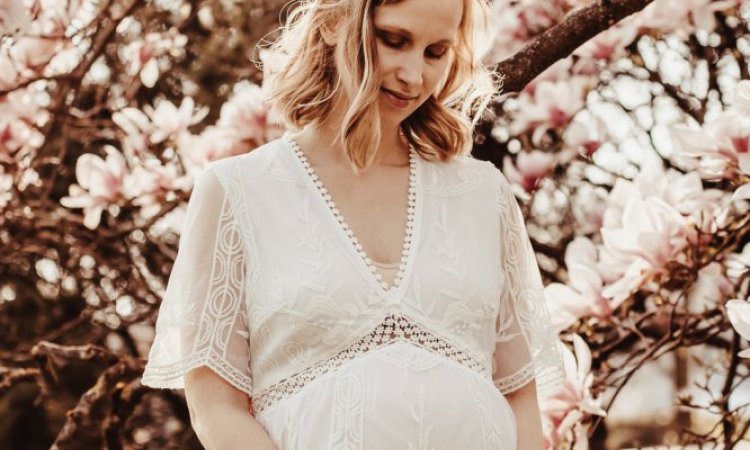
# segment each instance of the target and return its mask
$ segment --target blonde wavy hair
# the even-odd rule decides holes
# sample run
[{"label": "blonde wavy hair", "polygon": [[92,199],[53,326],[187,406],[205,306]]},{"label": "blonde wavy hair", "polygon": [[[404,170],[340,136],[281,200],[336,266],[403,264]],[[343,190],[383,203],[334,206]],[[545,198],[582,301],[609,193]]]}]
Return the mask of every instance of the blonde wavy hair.
[{"label": "blonde wavy hair", "polygon": [[[278,39],[265,49],[265,61],[273,60],[275,64],[264,63],[265,78],[269,83],[272,106],[290,128],[299,129],[324,122],[332,113],[337,92],[342,89],[349,101],[338,136],[356,173],[366,169],[374,158],[381,138],[380,116],[377,103],[380,82],[375,71],[377,58],[373,21],[374,8],[385,3],[397,3],[403,0],[297,0],[289,4],[290,13]],[[447,161],[471,151],[473,128],[490,102],[500,92],[500,77],[481,61],[479,46],[488,42],[487,34],[489,15],[486,0],[464,0],[464,10],[457,39],[445,76],[432,95],[410,116],[401,123],[401,131],[406,139],[423,158]],[[321,30],[333,27],[342,37],[335,46],[327,45]]]}]

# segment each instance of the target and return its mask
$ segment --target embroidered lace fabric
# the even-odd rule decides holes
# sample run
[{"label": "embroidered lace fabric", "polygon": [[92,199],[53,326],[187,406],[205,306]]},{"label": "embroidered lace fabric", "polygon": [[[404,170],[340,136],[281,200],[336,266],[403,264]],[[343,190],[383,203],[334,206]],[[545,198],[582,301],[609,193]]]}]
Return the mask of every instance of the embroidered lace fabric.
[{"label": "embroidered lace fabric", "polygon": [[[562,380],[562,360],[544,302],[541,278],[520,211],[502,174],[493,165],[466,157],[446,163],[426,161],[414,155],[410,169],[409,220],[401,262],[389,268],[367,258],[329,196],[290,138],[282,138],[246,154],[210,163],[198,178],[188,206],[184,230],[156,323],[156,335],[142,379],[144,385],[163,388],[183,388],[185,372],[204,365],[252,398],[257,418],[280,450],[412,448],[442,450],[465,448],[492,450],[515,448],[515,420],[504,395],[525,386],[532,378],[542,390]],[[385,283],[377,268],[398,272],[393,283]]]},{"label": "embroidered lace fabric", "polygon": [[464,351],[433,335],[418,324],[403,316],[391,314],[384,319],[373,331],[342,351],[312,367],[265,390],[253,400],[253,406],[257,412],[262,413],[273,404],[294,394],[307,385],[314,379],[339,367],[351,360],[398,340],[405,341],[419,347],[455,361],[471,369],[484,376],[489,376],[489,367],[476,359]]}]

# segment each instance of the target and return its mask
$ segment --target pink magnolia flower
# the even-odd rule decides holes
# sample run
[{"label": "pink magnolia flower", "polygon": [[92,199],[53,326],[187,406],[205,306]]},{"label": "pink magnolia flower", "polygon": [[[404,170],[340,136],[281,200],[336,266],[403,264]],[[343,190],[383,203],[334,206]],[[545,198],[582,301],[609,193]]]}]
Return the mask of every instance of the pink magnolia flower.
[{"label": "pink magnolia flower", "polygon": [[558,331],[562,331],[568,328],[581,318],[591,316],[603,318],[609,316],[613,310],[608,300],[602,295],[603,281],[601,276],[596,269],[597,259],[597,248],[588,238],[578,237],[569,243],[566,249],[565,262],[568,273],[569,280],[567,284],[557,283],[551,283],[545,287],[545,296],[551,313],[552,321]]},{"label": "pink magnolia flower", "polygon": [[719,155],[715,140],[702,128],[690,128],[683,125],[670,127],[670,132],[674,147],[674,151],[670,158],[674,163],[687,170],[695,171],[704,179],[713,180],[723,178],[729,163],[728,159]]},{"label": "pink magnolia flower", "polygon": [[237,134],[234,129],[214,126],[209,126],[204,129],[200,135],[193,135],[186,133],[180,136],[177,147],[180,154],[183,158],[189,172],[192,171],[198,172],[209,162],[238,154],[245,153],[250,149],[243,142],[239,140]]},{"label": "pink magnolia flower", "polygon": [[664,33],[675,32],[689,32],[693,29],[687,25],[691,25],[695,28],[713,32],[715,25],[714,13],[734,6],[738,4],[738,0],[715,1],[711,0],[665,0],[661,2],[656,2],[646,7],[635,19],[636,24],[644,28],[654,29]]},{"label": "pink magnolia flower", "polygon": [[651,197],[644,199],[632,197],[627,202],[623,211],[619,226],[604,226],[601,231],[604,246],[600,253],[602,269],[613,281],[605,286],[601,295],[610,299],[614,309],[645,283],[652,276],[660,274],[669,261],[684,259],[683,250],[688,244],[689,229],[687,220],[675,209],[659,198]]},{"label": "pink magnolia flower", "polygon": [[623,22],[606,30],[587,42],[573,53],[585,59],[609,61],[622,54],[626,46],[633,42],[638,37],[638,28],[631,23],[627,22]]},{"label": "pink magnolia flower", "polygon": [[592,120],[586,122],[574,121],[568,126],[563,136],[564,141],[567,146],[587,158],[592,157],[595,152],[605,143],[609,136],[606,125],[600,118],[597,117]]},{"label": "pink magnolia flower", "polygon": [[733,200],[750,200],[750,153],[746,153],[739,156],[739,170],[745,177],[748,181],[735,190],[732,197]]},{"label": "pink magnolia flower", "polygon": [[603,227],[602,232],[602,239],[605,246],[614,253],[620,254],[626,259],[642,258],[649,262],[656,269],[663,268],[665,264],[675,258],[687,246],[687,221],[678,211],[659,198],[651,197],[645,199],[631,198],[623,211],[622,226],[618,228]]},{"label": "pink magnolia flower", "polygon": [[[704,189],[700,176],[694,172],[683,174],[673,170],[669,170],[665,175],[661,183],[657,183],[662,187],[661,191],[656,194],[663,198],[667,203],[680,212],[683,216],[695,219],[695,216],[701,214],[713,216],[717,213],[717,206],[720,206],[721,200],[724,195],[723,191],[715,189]],[[697,220],[690,221],[697,224]],[[642,188],[647,189],[646,184]]]},{"label": "pink magnolia flower", "polygon": [[176,54],[187,42],[187,36],[180,34],[176,29],[172,28],[166,33],[149,33],[143,38],[130,43],[122,51],[122,57],[129,65],[129,73],[132,75],[139,75],[144,86],[151,88],[155,85],[160,73],[158,62],[158,57],[168,53]]},{"label": "pink magnolia flower", "polygon": [[133,199],[133,204],[141,207],[140,213],[143,218],[150,218],[161,210],[162,206],[174,191],[187,191],[192,187],[193,181],[192,177],[180,174],[175,164],[163,165],[157,158],[147,159],[143,166],[137,167],[125,177],[123,184],[123,192],[126,197]]},{"label": "pink magnolia flower", "polygon": [[698,278],[688,293],[688,307],[692,312],[701,313],[716,306],[720,302],[733,293],[733,287],[730,281],[726,278],[722,272],[722,265],[717,262],[713,262],[699,270],[699,274]]},{"label": "pink magnolia flower", "polygon": [[509,155],[505,157],[503,163],[503,171],[510,183],[519,186],[526,192],[531,192],[536,190],[539,181],[552,171],[556,164],[556,159],[554,155],[537,150],[519,153],[517,157],[515,167]]},{"label": "pink magnolia flower", "polygon": [[491,25],[491,29],[494,33],[492,46],[485,58],[490,62],[497,62],[512,55],[522,47],[524,43],[529,37],[527,28],[519,16],[519,10],[511,5],[508,1],[495,1],[491,3],[491,13],[490,17]]},{"label": "pink magnolia flower", "polygon": [[159,143],[169,138],[173,138],[182,133],[187,131],[188,127],[202,121],[208,113],[208,108],[204,107],[196,109],[194,101],[191,97],[184,97],[181,103],[179,109],[169,101],[164,100],[158,103],[157,107],[153,110],[147,109],[147,111],[150,116],[153,128],[150,138],[151,143]]},{"label": "pink magnolia flower", "polygon": [[17,65],[11,58],[0,52],[0,89],[8,89],[18,84],[20,75],[18,71]]},{"label": "pink magnolia flower", "polygon": [[714,148],[718,154],[732,162],[737,163],[740,155],[746,154],[750,153],[750,115],[740,115],[736,109],[732,108],[719,116],[714,120],[705,125],[706,130],[715,141]]},{"label": "pink magnolia flower", "polygon": [[40,103],[34,91],[29,88],[13,90],[0,100],[0,161],[7,160],[7,155],[15,153],[25,148],[38,148],[44,141],[44,135],[34,126],[43,124],[49,116],[48,112],[40,107]]},{"label": "pink magnolia flower", "polygon": [[630,261],[625,265],[624,269],[619,269],[623,262],[617,259],[619,255],[615,255],[605,247],[601,251],[601,260],[600,265],[605,268],[610,267],[616,267],[620,273],[614,280],[605,285],[602,291],[602,295],[610,300],[611,307],[616,308],[640,289],[641,289],[655,272],[653,268],[649,262],[642,258],[636,258]]},{"label": "pink magnolia flower", "polygon": [[600,261],[597,268],[606,283],[601,295],[610,299],[614,308],[651,279],[661,275],[668,262],[673,261],[685,262],[684,248],[689,244],[696,244],[701,235],[695,231],[695,227],[710,234],[718,227],[718,219],[727,202],[725,192],[703,188],[700,177],[694,173],[682,174],[673,170],[665,171],[660,161],[654,159],[646,162],[637,177],[632,181],[618,179],[610,194],[604,214],[601,232],[603,245],[599,252]]},{"label": "pink magnolia flower", "polygon": [[116,125],[126,133],[125,142],[128,147],[133,149],[138,152],[146,153],[150,143],[150,133],[154,129],[148,116],[140,110],[132,107],[129,107],[113,113],[112,118]]},{"label": "pink magnolia flower", "polygon": [[9,49],[9,55],[23,75],[33,76],[38,73],[41,73],[44,68],[63,47],[64,43],[62,39],[57,39],[25,36],[18,39]]},{"label": "pink magnolia flower", "polygon": [[689,224],[696,225],[703,231],[712,232],[712,226],[716,226],[713,219],[717,217],[723,208],[728,205],[728,199],[724,191],[713,189],[704,189],[700,176],[692,172],[685,174],[672,169],[665,170],[660,160],[656,158],[649,158],[645,162],[637,176],[631,181],[621,179],[617,180],[609,198],[609,204],[604,214],[604,227],[616,227],[621,225],[622,212],[631,197],[638,197],[644,199],[651,197],[659,198],[676,210],[684,217]]},{"label": "pink magnolia flower", "polygon": [[222,107],[216,126],[233,129],[239,140],[251,142],[257,146],[267,141],[266,134],[268,124],[268,116],[269,110],[266,97],[260,86],[250,83],[239,83],[235,86],[234,93]]},{"label": "pink magnolia flower", "polygon": [[0,109],[0,118],[11,119],[19,119],[31,123],[39,122],[48,113],[42,108],[39,94],[31,88],[14,90],[6,95],[0,102],[3,106]]},{"label": "pink magnolia flower", "polygon": [[33,130],[24,122],[19,120],[7,121],[0,119],[0,160],[4,160],[7,159],[6,154],[14,154],[27,144],[33,133]]},{"label": "pink magnolia flower", "polygon": [[44,70],[44,76],[51,76],[68,73],[72,72],[81,62],[86,52],[86,47],[79,45],[75,45],[68,41],[63,43],[59,49],[46,66]]},{"label": "pink magnolia flower", "polygon": [[743,115],[750,116],[750,80],[741,80],[737,85],[735,89],[734,94],[732,106],[738,113]]},{"label": "pink magnolia flower", "polygon": [[741,116],[730,110],[720,116],[715,120],[704,125],[703,129],[689,129],[685,127],[672,127],[672,137],[675,143],[675,154],[676,162],[680,162],[680,158],[688,159],[693,158],[699,160],[694,166],[704,179],[715,179],[730,178],[734,176],[736,166],[739,162],[739,156],[750,153],[750,116]]},{"label": "pink magnolia flower", "polygon": [[564,16],[565,12],[562,8],[565,3],[543,0],[542,1],[520,2],[521,4],[517,6],[519,10],[519,16],[526,29],[533,35],[545,30],[556,24]]},{"label": "pink magnolia flower", "polygon": [[26,33],[29,29],[31,25],[31,19],[28,13],[28,9],[23,1],[15,0],[0,0],[0,35],[11,34],[17,31],[21,33]]},{"label": "pink magnolia flower", "polygon": [[584,106],[589,81],[588,77],[575,76],[565,80],[553,81],[542,81],[534,84],[533,92],[525,91],[520,94],[518,101],[519,106],[510,124],[511,134],[517,135],[528,130],[534,130],[532,141],[539,144],[544,134],[551,128],[561,128],[567,125],[572,119]]},{"label": "pink magnolia flower", "polygon": [[[744,274],[750,270],[750,243],[745,244],[745,245],[740,253],[732,253],[726,256],[725,263],[727,270],[727,277],[732,281],[737,282],[742,278]],[[745,291],[750,283],[750,278],[746,278],[745,281],[746,285],[740,286],[741,290]]]},{"label": "pink magnolia flower", "polygon": [[95,229],[100,224],[101,214],[108,206],[116,201],[123,191],[123,184],[127,171],[125,159],[119,151],[108,144],[104,149],[107,155],[105,159],[93,154],[84,154],[79,157],[76,166],[76,176],[78,184],[71,185],[69,189],[69,196],[61,198],[61,204],[68,208],[84,208],[84,225],[90,229]]},{"label": "pink magnolia flower", "polygon": [[584,340],[579,335],[572,335],[575,355],[567,347],[562,346],[565,366],[566,378],[563,384],[555,390],[540,397],[540,405],[547,427],[551,429],[549,437],[553,448],[558,448],[560,443],[564,441],[567,434],[580,422],[584,415],[594,415],[605,416],[606,412],[602,407],[600,399],[594,397],[591,391],[594,376],[591,372],[591,353]]},{"label": "pink magnolia flower", "polygon": [[134,108],[125,108],[113,114],[113,121],[127,134],[130,141],[136,149],[145,150],[149,143],[157,144],[171,138],[176,139],[182,134],[187,132],[188,127],[200,122],[204,119],[208,112],[206,107],[196,109],[192,97],[184,97],[179,108],[167,100],[161,100],[155,108],[148,105],[144,107],[144,111]]},{"label": "pink magnolia flower", "polygon": [[689,128],[684,126],[672,127],[671,132],[675,146],[675,157],[677,162],[686,159],[697,159],[698,163],[694,165],[705,179],[731,178],[736,175],[736,170],[741,156],[750,153],[750,80],[742,80],[735,88],[733,105],[715,119],[707,123],[701,128]]},{"label": "pink magnolia flower", "polygon": [[158,236],[168,232],[172,232],[178,235],[183,235],[186,222],[186,203],[176,207],[169,212],[159,218],[152,226],[150,230],[153,233]]},{"label": "pink magnolia flower", "polygon": [[[730,322],[734,329],[746,340],[750,340],[750,302],[744,301],[737,299],[733,299],[726,303],[727,314]],[[739,353],[740,357],[750,358],[750,347]]]}]

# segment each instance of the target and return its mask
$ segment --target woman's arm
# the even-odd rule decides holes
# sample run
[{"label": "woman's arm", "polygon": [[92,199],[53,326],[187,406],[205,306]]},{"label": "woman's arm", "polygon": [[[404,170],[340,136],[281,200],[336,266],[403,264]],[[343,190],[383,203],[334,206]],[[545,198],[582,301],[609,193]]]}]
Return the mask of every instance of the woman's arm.
[{"label": "woman's arm", "polygon": [[519,389],[510,393],[506,397],[515,413],[517,424],[517,450],[539,450],[543,449],[544,443],[543,432],[541,422],[541,418],[536,391],[536,382],[533,380]]},{"label": "woman's arm", "polygon": [[262,427],[255,419],[251,411],[250,400],[247,394],[235,388],[206,366],[189,371],[185,376],[185,392],[192,425],[200,441],[207,450],[278,450]]}]

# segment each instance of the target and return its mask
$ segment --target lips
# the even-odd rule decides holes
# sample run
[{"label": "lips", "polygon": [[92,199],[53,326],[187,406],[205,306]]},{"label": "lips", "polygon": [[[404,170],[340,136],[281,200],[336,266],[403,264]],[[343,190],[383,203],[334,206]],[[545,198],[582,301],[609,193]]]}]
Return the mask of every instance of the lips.
[{"label": "lips", "polygon": [[413,100],[417,98],[417,96],[410,96],[406,94],[405,94],[382,87],[381,89],[387,93],[388,93],[401,100],[408,101]]}]

